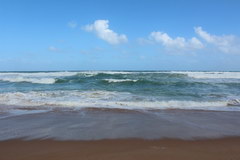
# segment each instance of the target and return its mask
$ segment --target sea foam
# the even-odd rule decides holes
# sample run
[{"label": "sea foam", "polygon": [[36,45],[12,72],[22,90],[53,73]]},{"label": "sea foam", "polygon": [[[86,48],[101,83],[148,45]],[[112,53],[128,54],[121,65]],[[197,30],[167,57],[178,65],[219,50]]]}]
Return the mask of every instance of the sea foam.
[{"label": "sea foam", "polygon": [[[17,107],[15,109],[19,107],[28,107],[37,109],[41,109],[41,107],[47,107],[51,109],[58,108],[66,108],[79,109],[91,107],[98,108],[116,108],[133,110],[137,109],[146,110],[158,109],[156,110],[167,109],[174,109],[197,110],[202,110],[225,111],[240,111],[240,107],[235,107],[227,106],[227,101],[206,101],[168,100],[161,100],[151,101],[144,97],[139,97],[137,101],[135,100],[136,96],[126,92],[102,91],[97,91],[40,91],[22,92],[0,93],[0,101],[2,105],[13,106]],[[9,108],[5,108],[6,110]]]},{"label": "sea foam", "polygon": [[127,79],[104,79],[104,81],[106,81],[110,83],[114,83],[125,82],[136,82],[139,80]]},{"label": "sea foam", "polygon": [[57,77],[61,77],[72,76],[77,74],[77,72],[46,72],[28,73],[22,73],[14,72],[11,72],[7,73],[0,73],[0,79],[1,81],[16,82],[27,82],[32,83],[47,84],[51,84],[55,83],[55,81]]},{"label": "sea foam", "polygon": [[240,79],[240,72],[177,72],[173,71],[170,73],[175,74],[183,74],[188,76],[189,77],[195,78],[198,79]]}]

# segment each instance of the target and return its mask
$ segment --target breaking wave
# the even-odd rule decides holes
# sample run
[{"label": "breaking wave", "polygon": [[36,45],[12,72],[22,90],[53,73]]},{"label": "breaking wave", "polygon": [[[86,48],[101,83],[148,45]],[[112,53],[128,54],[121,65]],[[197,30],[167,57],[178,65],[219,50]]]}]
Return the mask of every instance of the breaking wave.
[{"label": "breaking wave", "polygon": [[[158,100],[154,101],[149,99],[146,97],[137,96],[127,92],[118,92],[102,91],[41,91],[20,92],[0,93],[0,104],[8,106],[15,106],[15,108],[22,107],[40,109],[42,109],[42,107],[46,107],[50,109],[59,108],[69,108],[73,109],[92,108],[115,108],[133,110],[137,109],[150,110],[154,109],[158,110],[165,109],[173,109],[196,110],[203,110],[226,111],[240,111],[240,107],[232,106],[228,106],[228,101],[209,101],[175,100]],[[9,108],[0,108],[3,110]]]},{"label": "breaking wave", "polygon": [[31,83],[46,84],[53,84],[55,83],[55,79],[53,78],[32,78],[16,77],[14,78],[1,78],[0,80],[4,81],[13,82],[27,82]]},{"label": "breaking wave", "polygon": [[139,80],[127,79],[104,79],[104,81],[107,81],[109,83],[113,83],[126,82],[136,82]]},{"label": "breaking wave", "polygon": [[1,81],[16,82],[26,82],[31,83],[48,84],[54,84],[56,80],[57,77],[61,77],[72,76],[78,73],[74,72],[43,72],[23,73],[13,72],[9,72],[7,73],[0,73],[0,79]]},{"label": "breaking wave", "polygon": [[199,79],[240,79],[240,72],[170,72],[173,74],[183,74],[188,76],[189,77]]},{"label": "breaking wave", "polygon": [[83,80],[87,78],[106,81],[110,83],[129,82],[146,81],[150,81],[154,78],[156,83],[159,79],[176,78],[188,78],[186,77],[197,79],[240,79],[240,72],[183,72],[178,71],[160,72],[131,72],[115,71],[117,72],[109,71],[91,71],[73,72],[64,72],[4,72],[0,73],[0,81],[5,81],[15,83],[22,82],[42,84],[50,84],[68,82]]}]

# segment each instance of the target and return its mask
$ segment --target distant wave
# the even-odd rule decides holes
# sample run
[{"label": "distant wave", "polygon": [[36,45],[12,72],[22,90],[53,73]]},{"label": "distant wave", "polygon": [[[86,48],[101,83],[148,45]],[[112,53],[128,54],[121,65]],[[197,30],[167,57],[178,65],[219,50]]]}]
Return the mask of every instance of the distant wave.
[{"label": "distant wave", "polygon": [[[164,81],[159,81],[159,79],[165,80],[168,82],[167,78],[175,78],[177,79],[190,77],[196,79],[236,79],[236,80],[240,79],[240,72],[188,72],[186,71],[182,72],[178,71],[160,72],[143,72],[139,71],[133,72],[115,71],[91,71],[73,72],[69,72],[64,72],[4,72],[0,73],[0,81],[15,82],[25,82],[30,83],[47,84],[62,83],[75,82],[79,82],[88,78],[94,80],[101,80],[106,81],[109,83],[132,82],[147,83],[147,82],[156,84],[160,83],[161,85]],[[230,82],[225,82],[228,83]]]},{"label": "distant wave", "polygon": [[[133,110],[138,109],[148,110],[155,109],[174,109],[197,110],[203,110],[226,111],[240,111],[240,107],[228,106],[228,101],[210,101],[172,100],[159,100],[155,101],[149,100],[144,97],[140,97],[135,102],[136,96],[126,92],[121,92],[99,91],[33,91],[29,92],[18,92],[0,93],[0,102],[2,105],[15,106],[16,108],[21,107],[33,107],[37,109],[41,109],[41,107],[47,107],[51,109],[58,108],[66,108],[79,109],[91,107],[100,108],[116,108]],[[7,108],[1,108],[4,109],[9,109]]]},{"label": "distant wave", "polygon": [[42,72],[24,73],[13,72],[10,72],[6,73],[0,73],[0,79],[1,81],[16,82],[26,82],[30,83],[47,84],[54,84],[56,80],[55,78],[57,77],[61,77],[72,76],[78,73],[76,72]]},{"label": "distant wave", "polygon": [[0,78],[0,80],[4,81],[13,82],[27,82],[31,83],[46,84],[53,84],[55,83],[55,79],[53,78],[28,78],[20,77],[17,77],[13,78]]},{"label": "distant wave", "polygon": [[114,83],[125,82],[136,82],[139,80],[127,79],[104,79],[104,81],[106,81],[110,83]]},{"label": "distant wave", "polygon": [[189,77],[195,78],[198,79],[240,79],[240,72],[170,72],[173,74],[183,74],[188,76]]},{"label": "distant wave", "polygon": [[87,77],[92,77],[96,76],[100,77],[102,76],[120,74],[120,75],[125,74],[130,74],[133,72],[120,72],[102,71],[85,71],[81,72],[4,72],[0,73],[0,81],[17,82],[40,83],[38,84],[54,84],[55,82],[59,83],[64,82],[68,82],[68,80],[61,79],[63,78],[75,76],[76,77],[72,77],[76,79]]},{"label": "distant wave", "polygon": [[52,77],[56,77],[71,76],[76,74],[80,72],[71,72],[65,71],[67,72],[2,72],[0,73],[0,77],[6,77],[4,76],[13,77],[17,76],[28,77],[50,77],[48,76]]}]

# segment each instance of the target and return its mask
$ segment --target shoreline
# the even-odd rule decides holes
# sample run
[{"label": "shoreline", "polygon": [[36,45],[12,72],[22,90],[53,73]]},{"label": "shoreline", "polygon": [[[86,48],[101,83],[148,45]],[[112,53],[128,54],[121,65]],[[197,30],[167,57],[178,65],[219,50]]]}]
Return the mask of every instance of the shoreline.
[{"label": "shoreline", "polygon": [[61,140],[70,140],[115,139],[131,138],[154,139],[168,138],[177,139],[198,139],[228,137],[233,137],[240,136],[240,112],[217,112],[195,111],[181,111],[177,110],[153,112],[130,112],[118,111],[118,112],[95,110],[86,110],[79,112],[47,112],[6,117],[7,118],[2,117],[0,124],[0,141],[11,139],[22,139],[20,138],[36,139],[49,138]]},{"label": "shoreline", "polygon": [[64,160],[68,159],[73,160],[86,159],[91,160],[98,159],[111,160],[109,159],[120,160],[136,159],[138,160],[149,159],[153,160],[157,159],[174,160],[214,160],[223,160],[228,159],[235,160],[240,159],[240,137],[223,137],[225,138],[210,139],[192,140],[170,139],[161,139],[151,140],[130,138],[132,139],[113,139],[74,141],[73,140],[61,141],[50,139],[40,140],[42,139],[29,140],[17,139],[2,141],[0,141],[0,159],[9,160],[22,160],[20,159],[28,160],[33,159],[38,160],[42,159],[51,160],[57,159],[60,160]]}]

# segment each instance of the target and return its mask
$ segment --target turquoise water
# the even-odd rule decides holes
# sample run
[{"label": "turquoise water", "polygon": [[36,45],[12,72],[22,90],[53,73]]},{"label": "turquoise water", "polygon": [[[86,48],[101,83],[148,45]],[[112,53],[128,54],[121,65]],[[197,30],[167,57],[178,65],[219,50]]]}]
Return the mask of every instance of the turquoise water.
[{"label": "turquoise water", "polygon": [[79,109],[91,107],[96,108],[109,108],[134,109],[179,109],[202,110],[231,111],[240,111],[238,104],[230,105],[232,100],[238,101],[240,94],[240,72],[191,72],[161,71],[146,72],[142,71],[78,71],[72,72],[68,71],[62,72],[0,72],[0,104],[6,107],[1,107],[1,111],[5,111],[24,107],[26,109],[52,109],[61,108]]}]

